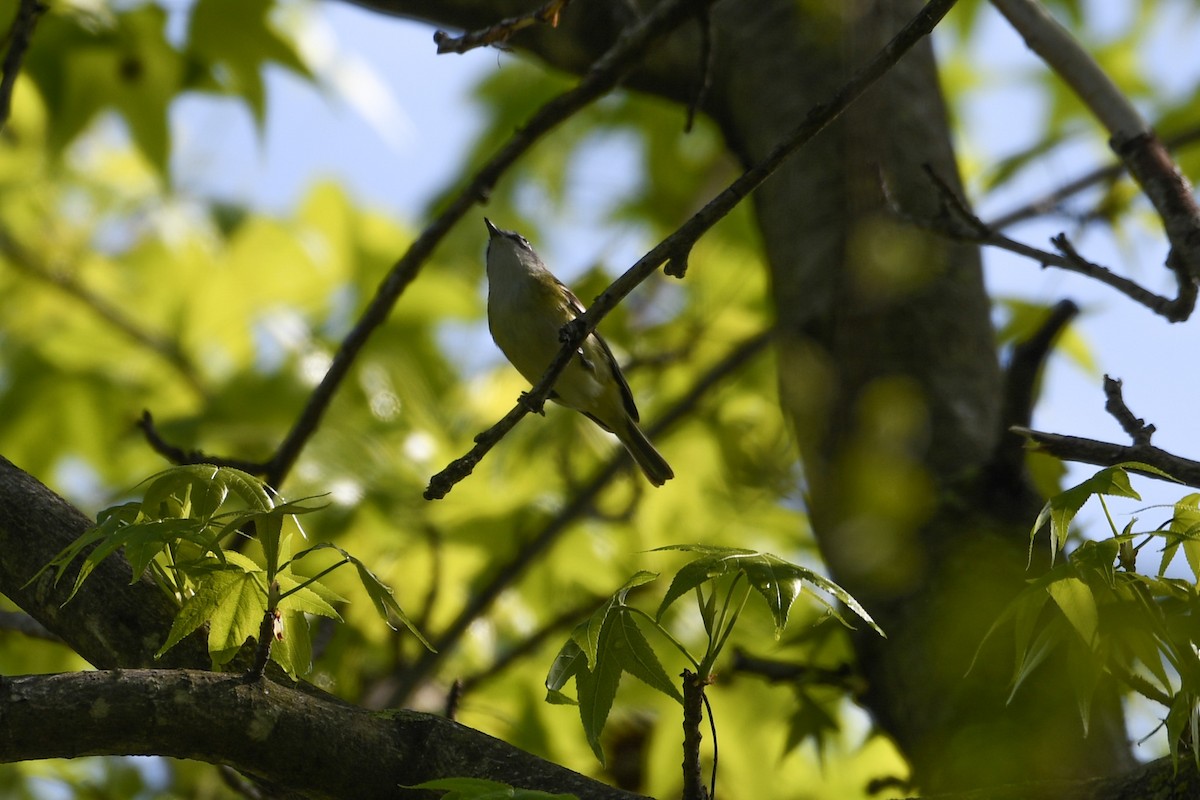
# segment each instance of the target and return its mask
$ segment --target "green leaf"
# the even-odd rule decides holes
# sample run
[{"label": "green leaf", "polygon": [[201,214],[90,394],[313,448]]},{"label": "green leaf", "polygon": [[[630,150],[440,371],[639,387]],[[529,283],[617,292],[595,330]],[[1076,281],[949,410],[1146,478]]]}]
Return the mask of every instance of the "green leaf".
[{"label": "green leaf", "polygon": [[279,601],[278,608],[282,611],[301,612],[325,617],[342,622],[341,616],[325,596],[314,587],[320,587],[320,583],[312,583],[301,588],[301,581],[294,576],[281,573],[276,579],[280,587],[281,594],[287,594]]},{"label": "green leaf", "polygon": [[1010,703],[1023,683],[1045,660],[1054,649],[1061,641],[1062,632],[1059,625],[1051,623],[1041,629],[1031,645],[1024,652],[1013,678],[1012,685],[1008,700]]},{"label": "green leaf", "polygon": [[236,589],[244,579],[245,571],[238,567],[232,565],[211,576],[198,589],[195,594],[186,600],[176,617],[166,640],[156,653],[155,658],[160,657],[178,642],[203,625],[212,617],[228,595]]},{"label": "green leaf", "polygon": [[1041,613],[1049,599],[1049,594],[1038,587],[1034,587],[1024,592],[1014,600],[1013,610],[1014,644],[1014,674],[1020,671],[1021,665],[1025,660],[1037,630],[1037,626]]},{"label": "green leaf", "polygon": [[292,43],[283,37],[270,23],[270,13],[275,5],[271,0],[200,0],[193,7],[189,30],[189,45],[194,56],[203,61],[221,67],[213,73],[221,78],[220,85],[224,91],[240,96],[247,102],[260,130],[265,118],[265,94],[262,73],[267,63],[276,63],[305,78],[313,77]]},{"label": "green leaf", "polygon": [[1132,521],[1122,534],[1099,541],[1088,540],[1082,543],[1071,555],[1071,563],[1079,574],[1087,577],[1096,576],[1108,587],[1115,588],[1117,580],[1116,567],[1122,541],[1131,539]]},{"label": "green leaf", "polygon": [[230,571],[233,577],[224,588],[224,593],[209,619],[209,651],[215,666],[220,666],[232,658],[248,639],[257,639],[261,623],[268,606],[268,589],[263,572]]},{"label": "green leaf", "polygon": [[588,619],[573,630],[572,637],[586,654],[589,665],[593,665],[596,659],[600,636],[613,609],[625,606],[628,594],[633,589],[651,582],[658,577],[657,573],[642,570],[636,573],[620,588],[616,591],[609,601],[597,609]]},{"label": "green leaf", "polygon": [[[1188,564],[1196,580],[1200,582],[1200,506],[1200,494],[1192,493],[1182,498],[1174,504],[1174,512],[1168,526],[1170,532],[1179,536],[1170,543],[1182,547]],[[1160,575],[1164,572],[1169,561],[1166,548],[1164,548],[1164,561],[1160,569]],[[1175,547],[1170,549],[1173,556]]]},{"label": "green leaf", "polygon": [[784,747],[784,753],[790,752],[807,740],[811,739],[815,747],[819,764],[824,765],[823,757],[826,745],[840,729],[837,719],[823,704],[815,700],[805,691],[797,691],[797,698],[799,705],[797,709],[788,719],[788,729]]},{"label": "green leaf", "polygon": [[403,788],[437,790],[447,792],[440,800],[504,800],[510,798],[517,800],[578,800],[577,796],[570,794],[553,794],[535,790],[515,788],[508,784],[484,779],[462,777],[431,780]]},{"label": "green leaf", "polygon": [[766,601],[775,623],[776,639],[780,636],[787,622],[791,606],[802,591],[804,582],[810,584],[828,593],[844,604],[880,635],[885,635],[862,606],[847,592],[835,583],[811,570],[791,563],[772,554],[739,548],[730,548],[701,545],[676,545],[658,548],[653,552],[669,550],[700,553],[701,557],[691,561],[677,572],[656,613],[656,619],[661,620],[667,608],[683,595],[709,580],[740,571],[745,574],[753,587]]},{"label": "green leaf", "polygon": [[1055,555],[1065,546],[1071,522],[1085,503],[1094,495],[1117,496],[1140,500],[1140,495],[1131,487],[1127,469],[1136,469],[1155,473],[1168,478],[1161,470],[1141,463],[1129,462],[1103,469],[1081,483],[1051,498],[1040,512],[1030,532],[1030,552],[1032,557],[1033,538],[1049,522],[1052,562]]},{"label": "green leaf", "polygon": [[608,655],[615,660],[622,669],[650,686],[682,703],[682,695],[664,669],[630,612],[622,611],[615,615],[610,627],[611,635],[607,640],[611,651]]},{"label": "green leaf", "polygon": [[304,613],[294,611],[282,613],[282,638],[275,641],[270,652],[270,657],[284,669],[294,680],[310,673],[312,666],[312,649],[309,625]]},{"label": "green leaf", "polygon": [[170,150],[169,105],[183,85],[183,59],[165,36],[166,12],[155,4],[144,4],[130,10],[104,16],[98,25],[96,17],[82,23],[76,15],[52,14],[39,26],[37,46],[30,50],[30,72],[45,95],[54,123],[48,127],[51,150],[61,152],[103,110],[114,110],[123,117],[135,144],[160,173],[165,175]]},{"label": "green leaf", "polygon": [[554,695],[561,695],[561,690],[571,678],[587,668],[587,660],[585,655],[575,639],[571,638],[565,642],[553,661],[545,680],[545,684],[549,692]]},{"label": "green leaf", "polygon": [[393,617],[401,623],[429,650],[436,652],[413,622],[404,612],[395,599],[392,589],[381,581],[358,559],[345,550],[330,543],[320,543],[297,554],[292,560],[294,562],[313,552],[326,549],[335,550],[354,566],[360,581],[375,606],[378,613],[393,630],[398,629],[392,623]]},{"label": "green leaf", "polygon": [[593,669],[584,668],[577,671],[576,678],[580,716],[588,742],[600,763],[605,765],[605,758],[600,742],[600,737],[611,709],[619,683],[622,671],[616,659],[603,657],[605,648],[603,644],[600,649],[601,655]]},{"label": "green leaf", "polygon": [[[115,531],[137,518],[140,507],[139,503],[134,502],[108,509],[100,514],[98,524],[86,530],[73,542],[62,550],[49,562],[34,574],[24,586],[29,586],[48,570],[55,571],[54,583],[61,579],[67,568],[79,555],[111,537]],[[64,604],[73,597],[86,577],[82,572],[86,569],[89,573],[93,567],[85,562],[70,594]]]},{"label": "green leaf", "polygon": [[1075,695],[1085,738],[1090,727],[1090,711],[1097,687],[1104,673],[1102,661],[1091,647],[1081,647],[1074,645],[1067,648],[1067,666],[1071,676],[1071,684]]},{"label": "green leaf", "polygon": [[[1185,735],[1185,731],[1189,731],[1193,737],[1191,741],[1197,741],[1194,737],[1200,727],[1200,705],[1195,694],[1185,691],[1180,691],[1174,698],[1165,721],[1170,752],[1172,759],[1177,761],[1179,757],[1179,746]],[[1197,762],[1200,767],[1200,748],[1192,747],[1193,754]]]},{"label": "green leaf", "polygon": [[1047,586],[1048,593],[1062,611],[1071,625],[1089,649],[1093,649],[1098,645],[1097,635],[1099,620],[1099,614],[1092,591],[1085,582],[1076,577],[1067,576],[1054,581]]}]

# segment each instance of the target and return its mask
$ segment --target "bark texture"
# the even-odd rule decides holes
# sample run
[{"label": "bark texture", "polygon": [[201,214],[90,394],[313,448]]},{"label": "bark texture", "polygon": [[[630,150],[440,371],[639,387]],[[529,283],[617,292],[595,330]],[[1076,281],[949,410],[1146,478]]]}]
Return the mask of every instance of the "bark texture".
[{"label": "bark texture", "polygon": [[471,777],[499,780],[516,786],[576,795],[587,800],[636,800],[641,796],[609,787],[518,750],[505,743],[442,717],[405,711],[377,713],[265,681],[246,683],[237,675],[182,670],[123,670],[10,678],[0,684],[0,763],[39,758],[113,754],[156,754],[228,765],[261,780],[272,797],[297,795],[313,798],[436,798],[442,793],[402,789],[436,778]]}]

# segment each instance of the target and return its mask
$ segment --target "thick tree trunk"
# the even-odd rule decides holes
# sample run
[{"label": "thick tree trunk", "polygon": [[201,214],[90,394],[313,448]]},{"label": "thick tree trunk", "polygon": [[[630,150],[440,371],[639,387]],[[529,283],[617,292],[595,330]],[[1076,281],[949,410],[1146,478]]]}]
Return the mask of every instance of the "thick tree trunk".
[{"label": "thick tree trunk", "polygon": [[[967,672],[982,636],[1026,579],[1028,528],[1039,507],[1022,486],[1023,476],[990,469],[1001,434],[1001,380],[977,250],[937,240],[899,222],[889,203],[908,215],[932,220],[940,202],[925,166],[954,186],[957,172],[931,50],[927,42],[904,60],[813,147],[801,153],[755,197],[767,246],[782,337],[780,363],[784,403],[801,443],[809,486],[813,527],[834,577],[853,593],[884,626],[889,639],[860,636],[859,660],[870,687],[864,702],[912,762],[916,783],[933,791],[1045,778],[1109,774],[1132,765],[1118,702],[1101,691],[1089,736],[1085,737],[1070,672],[1047,663],[1009,705],[1010,648],[993,647]],[[857,3],[858,17],[832,15],[823,25],[799,16],[792,2],[773,3],[776,14],[739,20],[728,103],[716,112],[746,160],[756,160],[806,108],[821,102],[845,75],[875,52],[921,6],[919,2]]]},{"label": "thick tree trunk", "polygon": [[[993,467],[1001,430],[1002,378],[976,249],[934,239],[898,221],[883,197],[911,216],[931,218],[940,203],[924,165],[953,186],[958,180],[932,52],[927,43],[911,54],[840,121],[784,166],[753,198],[768,256],[780,333],[781,395],[802,447],[814,529],[833,576],[860,599],[888,631],[888,640],[859,637],[859,659],[871,686],[863,701],[912,762],[916,782],[929,790],[1115,773],[1132,765],[1118,701],[1101,691],[1085,738],[1069,672],[1048,662],[1009,705],[1010,649],[987,650],[968,676],[968,666],[986,630],[1026,577],[1026,537],[1037,507],[1018,473]],[[916,0],[879,0],[875,2],[760,0],[752,4],[718,3],[713,9],[717,66],[706,110],[719,123],[732,150],[748,165],[761,157],[890,37],[922,5]],[[538,29],[517,42],[558,67],[579,71],[611,40],[634,4],[578,3],[557,30]],[[629,85],[680,100],[694,84],[698,60],[695,30],[683,30],[660,48]],[[521,3],[367,1],[363,5],[449,24],[478,25],[521,10]]]}]

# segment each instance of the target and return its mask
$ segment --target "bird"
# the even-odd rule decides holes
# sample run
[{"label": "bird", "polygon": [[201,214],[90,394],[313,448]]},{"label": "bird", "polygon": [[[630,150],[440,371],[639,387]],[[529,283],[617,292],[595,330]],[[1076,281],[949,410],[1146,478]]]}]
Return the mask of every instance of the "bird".
[{"label": "bird", "polygon": [[[513,366],[532,385],[536,385],[561,348],[560,330],[585,311],[583,304],[548,269],[526,239],[517,232],[499,229],[487,217],[483,218],[489,234],[486,258],[488,286],[487,314],[491,337]],[[594,331],[586,337],[555,383],[550,399],[583,414],[618,439],[653,486],[661,486],[674,476],[673,470],[638,426],[639,414],[629,386],[608,344]]]}]

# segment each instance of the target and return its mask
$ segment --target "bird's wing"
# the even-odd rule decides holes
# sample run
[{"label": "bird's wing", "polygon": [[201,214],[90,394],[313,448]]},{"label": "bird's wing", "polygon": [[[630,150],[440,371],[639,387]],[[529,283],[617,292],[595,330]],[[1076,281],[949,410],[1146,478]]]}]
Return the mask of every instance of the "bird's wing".
[{"label": "bird's wing", "polygon": [[[600,368],[607,368],[618,384],[626,412],[634,422],[638,422],[640,418],[632,392],[611,350],[603,338],[594,331],[588,336],[596,343],[602,355],[603,365],[596,365],[589,359],[581,346],[578,353],[586,369],[594,373]],[[581,316],[586,309],[576,296],[564,285],[555,279],[567,299],[568,305],[575,317]]]}]

